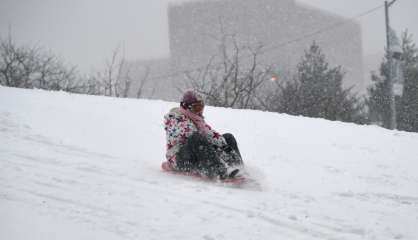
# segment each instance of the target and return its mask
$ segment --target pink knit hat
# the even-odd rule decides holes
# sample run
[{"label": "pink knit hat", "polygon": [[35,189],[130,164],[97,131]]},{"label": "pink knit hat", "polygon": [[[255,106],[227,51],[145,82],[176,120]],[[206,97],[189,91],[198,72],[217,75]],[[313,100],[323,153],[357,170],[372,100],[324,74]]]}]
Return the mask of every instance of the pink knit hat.
[{"label": "pink knit hat", "polygon": [[182,103],[180,103],[183,108],[187,108],[194,103],[201,101],[203,101],[203,99],[201,95],[195,91],[193,90],[187,90],[183,95],[181,102]]}]

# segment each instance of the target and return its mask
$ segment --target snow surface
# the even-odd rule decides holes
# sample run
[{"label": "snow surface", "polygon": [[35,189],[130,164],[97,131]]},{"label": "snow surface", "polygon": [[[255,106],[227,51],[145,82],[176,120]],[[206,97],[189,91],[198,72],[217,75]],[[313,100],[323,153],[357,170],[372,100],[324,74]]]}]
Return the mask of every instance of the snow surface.
[{"label": "snow surface", "polygon": [[160,164],[164,160],[165,138],[162,122],[163,115],[177,103],[146,100],[120,99],[36,90],[28,90],[0,87],[0,239],[201,239],[205,240],[222,239],[418,239],[418,134],[387,130],[372,126],[365,126],[265,112],[207,107],[206,112],[207,121],[220,132],[232,132],[236,137],[249,171],[260,184],[259,188],[238,188],[194,180],[189,177],[171,175],[160,170]]}]

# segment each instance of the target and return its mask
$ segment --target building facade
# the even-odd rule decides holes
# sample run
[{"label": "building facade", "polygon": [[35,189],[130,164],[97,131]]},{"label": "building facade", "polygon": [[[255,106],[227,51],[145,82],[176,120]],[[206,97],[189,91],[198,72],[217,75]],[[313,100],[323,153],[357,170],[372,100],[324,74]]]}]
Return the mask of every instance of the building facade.
[{"label": "building facade", "polygon": [[[362,58],[363,60],[361,28],[359,24],[331,13],[299,3],[294,0],[198,0],[175,4],[171,4],[168,10],[171,70],[191,69],[201,67],[208,63],[215,53],[219,52],[219,48],[222,41],[222,37],[226,35],[235,35],[240,44],[251,47],[260,46],[266,50],[260,56],[264,63],[275,67],[277,72],[290,73],[295,72],[297,63],[301,60],[304,53],[314,41],[319,45],[325,54],[331,67],[341,65],[345,73],[344,88],[353,87],[353,91],[363,94],[365,89]],[[173,79],[173,83],[180,81]]]}]

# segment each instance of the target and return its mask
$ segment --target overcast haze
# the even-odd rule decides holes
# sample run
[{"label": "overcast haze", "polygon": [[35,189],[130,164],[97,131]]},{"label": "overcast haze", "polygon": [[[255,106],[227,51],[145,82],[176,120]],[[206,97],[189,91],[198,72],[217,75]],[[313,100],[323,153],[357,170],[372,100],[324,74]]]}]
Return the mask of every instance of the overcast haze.
[{"label": "overcast haze", "polygon": [[[71,64],[78,65],[81,70],[86,72],[103,65],[105,59],[109,58],[113,49],[121,47],[128,59],[139,59],[168,57],[168,50],[167,3],[172,2],[180,2],[186,0],[123,0],[119,1],[87,0],[74,0],[70,1],[52,0],[28,0],[24,1],[6,0],[0,0],[0,36],[6,37],[10,25],[13,38],[20,43],[36,44],[46,47],[62,57]],[[385,42],[384,21],[384,7],[374,12],[357,20],[362,24],[364,55],[382,54]],[[347,17],[351,17],[383,4],[383,0],[352,1],[348,0],[301,0],[299,1],[330,12]],[[418,34],[418,0],[399,0],[391,8],[391,17],[392,27],[398,31],[409,29],[416,41]]]}]

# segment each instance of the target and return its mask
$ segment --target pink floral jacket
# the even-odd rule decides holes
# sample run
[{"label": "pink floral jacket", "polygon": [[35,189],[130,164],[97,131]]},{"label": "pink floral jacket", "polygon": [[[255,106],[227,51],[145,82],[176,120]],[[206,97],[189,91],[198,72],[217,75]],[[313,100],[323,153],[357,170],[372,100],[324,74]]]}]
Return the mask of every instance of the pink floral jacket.
[{"label": "pink floral jacket", "polygon": [[[191,120],[181,113],[179,108],[172,108],[169,113],[164,116],[164,123],[166,134],[166,139],[167,143],[166,146],[167,151],[166,153],[166,157],[169,162],[175,166],[176,160],[176,155],[179,151],[181,147],[185,144],[187,140],[194,132],[198,131],[197,127],[194,124]],[[217,146],[221,147],[226,145],[226,142],[222,135],[215,131],[206,123],[206,128],[208,129],[207,138],[209,142]]]}]

